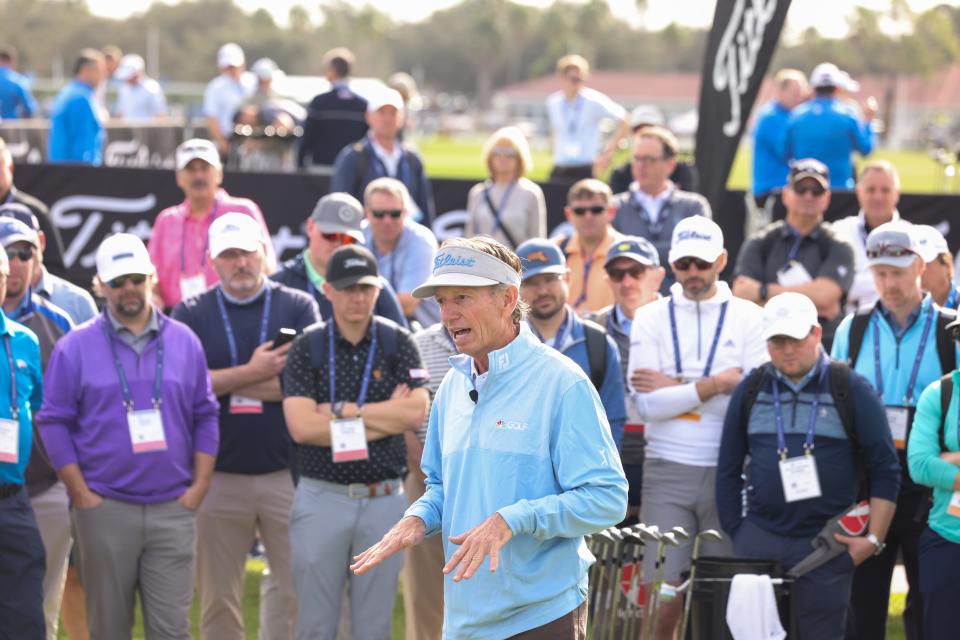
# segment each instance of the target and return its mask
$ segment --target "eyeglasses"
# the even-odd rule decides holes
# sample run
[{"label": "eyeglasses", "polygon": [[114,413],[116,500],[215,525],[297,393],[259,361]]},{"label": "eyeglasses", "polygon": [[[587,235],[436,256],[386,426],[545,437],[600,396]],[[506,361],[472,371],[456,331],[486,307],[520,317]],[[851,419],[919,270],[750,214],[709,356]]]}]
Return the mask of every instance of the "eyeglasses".
[{"label": "eyeglasses", "polygon": [[572,207],[571,210],[573,214],[579,217],[589,213],[593,215],[599,215],[607,211],[608,207],[601,205],[595,205],[588,207]]},{"label": "eyeglasses", "polygon": [[119,276],[113,279],[108,282],[109,287],[113,289],[118,289],[123,288],[128,280],[135,285],[142,285],[146,280],[147,276],[144,274],[126,274],[128,275]]},{"label": "eyeglasses", "polygon": [[792,187],[794,193],[801,196],[809,193],[817,197],[824,195],[827,191],[818,183],[810,185],[797,185]]},{"label": "eyeglasses", "polygon": [[34,247],[24,247],[26,248],[14,249],[5,249],[9,260],[16,258],[23,262],[29,261],[34,255]]},{"label": "eyeglasses", "polygon": [[565,79],[569,82],[574,83],[581,83],[584,81],[583,80],[582,76],[578,75],[564,75]]},{"label": "eyeglasses", "polygon": [[869,259],[874,259],[884,257],[896,258],[911,255],[916,255],[915,252],[905,247],[894,245],[889,245],[887,246],[882,246],[876,249],[868,250],[867,249],[866,254]]},{"label": "eyeglasses", "polygon": [[651,164],[659,161],[665,158],[662,156],[636,156],[636,155],[632,157],[633,162],[640,164]]},{"label": "eyeglasses", "polygon": [[322,238],[328,242],[344,245],[347,245],[356,243],[356,239],[348,234],[340,232],[334,233],[321,233]]},{"label": "eyeglasses", "polygon": [[675,270],[680,271],[685,271],[689,270],[691,266],[695,266],[698,271],[705,271],[710,269],[714,266],[714,262],[710,262],[694,257],[685,257],[677,260],[672,263]]},{"label": "eyeglasses", "polygon": [[610,268],[606,269],[607,275],[613,282],[620,283],[628,273],[634,280],[639,280],[646,271],[646,266],[637,264],[639,265],[624,269]]},{"label": "eyeglasses", "polygon": [[505,148],[495,147],[491,152],[491,156],[500,156],[504,157],[515,158],[519,155],[516,149],[504,147]]},{"label": "eyeglasses", "polygon": [[403,215],[403,210],[399,209],[385,209],[383,210],[371,210],[371,214],[374,218],[378,219],[382,219],[386,216],[390,216],[394,219],[398,219]]}]

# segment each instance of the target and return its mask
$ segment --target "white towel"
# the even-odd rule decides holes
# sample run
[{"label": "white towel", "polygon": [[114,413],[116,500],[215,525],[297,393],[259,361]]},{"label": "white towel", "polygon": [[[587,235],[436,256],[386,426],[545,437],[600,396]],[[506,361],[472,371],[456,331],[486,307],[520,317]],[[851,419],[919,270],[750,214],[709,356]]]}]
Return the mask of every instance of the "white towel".
[{"label": "white towel", "polygon": [[726,621],[734,640],[783,640],[786,636],[780,620],[772,582],[769,575],[737,574],[732,580],[726,611]]}]

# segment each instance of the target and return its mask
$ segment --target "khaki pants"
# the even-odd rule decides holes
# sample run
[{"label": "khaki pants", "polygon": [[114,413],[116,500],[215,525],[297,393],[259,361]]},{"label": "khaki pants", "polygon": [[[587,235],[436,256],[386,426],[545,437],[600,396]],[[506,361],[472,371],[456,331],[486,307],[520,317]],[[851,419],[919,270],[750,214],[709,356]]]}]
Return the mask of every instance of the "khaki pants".
[{"label": "khaki pants", "polygon": [[211,640],[244,639],[242,605],[246,558],[259,531],[264,544],[273,582],[279,594],[280,613],[288,623],[280,636],[269,640],[286,640],[293,637],[297,606],[290,569],[289,514],[294,492],[291,476],[286,469],[266,474],[250,475],[215,472],[208,492],[197,514],[197,574],[201,605],[201,636]]},{"label": "khaki pants", "polygon": [[[425,540],[420,544],[406,550],[402,575],[404,587],[403,591],[406,623],[405,630],[405,637],[412,640],[440,640],[442,634],[443,616],[443,585],[444,575],[442,571],[445,564],[442,534],[438,534]],[[405,490],[411,505],[425,493],[424,477],[417,468],[412,467],[405,481]]]},{"label": "khaki pants", "polygon": [[58,630],[61,602],[66,576],[69,554],[72,542],[68,494],[64,485],[60,481],[42,493],[31,498],[31,503],[36,519],[46,556],[46,570],[43,582],[44,599],[43,604],[47,640],[56,640]]}]

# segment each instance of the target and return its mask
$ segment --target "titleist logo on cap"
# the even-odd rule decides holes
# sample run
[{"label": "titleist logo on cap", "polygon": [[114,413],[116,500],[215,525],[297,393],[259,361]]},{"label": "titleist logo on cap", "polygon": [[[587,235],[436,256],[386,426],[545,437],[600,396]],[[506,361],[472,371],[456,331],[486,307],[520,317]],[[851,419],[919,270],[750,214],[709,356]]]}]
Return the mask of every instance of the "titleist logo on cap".
[{"label": "titleist logo on cap", "polygon": [[450,266],[473,267],[476,262],[476,258],[466,258],[447,253],[443,253],[436,256],[434,260],[434,270]]},{"label": "titleist logo on cap", "polygon": [[688,240],[700,240],[711,241],[713,236],[695,230],[680,231],[677,236],[677,241]]},{"label": "titleist logo on cap", "polygon": [[123,253],[117,254],[112,257],[112,261],[117,261],[126,258],[133,258],[134,254],[131,252],[127,252]]},{"label": "titleist logo on cap", "polygon": [[360,268],[368,268],[368,262],[361,258],[349,258],[344,263],[344,267],[347,268],[359,267]]}]

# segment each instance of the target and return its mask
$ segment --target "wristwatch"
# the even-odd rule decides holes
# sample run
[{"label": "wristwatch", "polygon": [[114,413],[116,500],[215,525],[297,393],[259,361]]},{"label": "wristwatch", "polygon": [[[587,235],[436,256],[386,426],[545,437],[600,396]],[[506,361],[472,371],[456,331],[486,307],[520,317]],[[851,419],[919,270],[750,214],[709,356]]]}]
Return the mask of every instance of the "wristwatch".
[{"label": "wristwatch", "polygon": [[885,542],[879,540],[877,536],[873,533],[869,533],[864,537],[876,547],[876,549],[873,555],[876,556],[880,555],[885,549],[886,545]]}]

